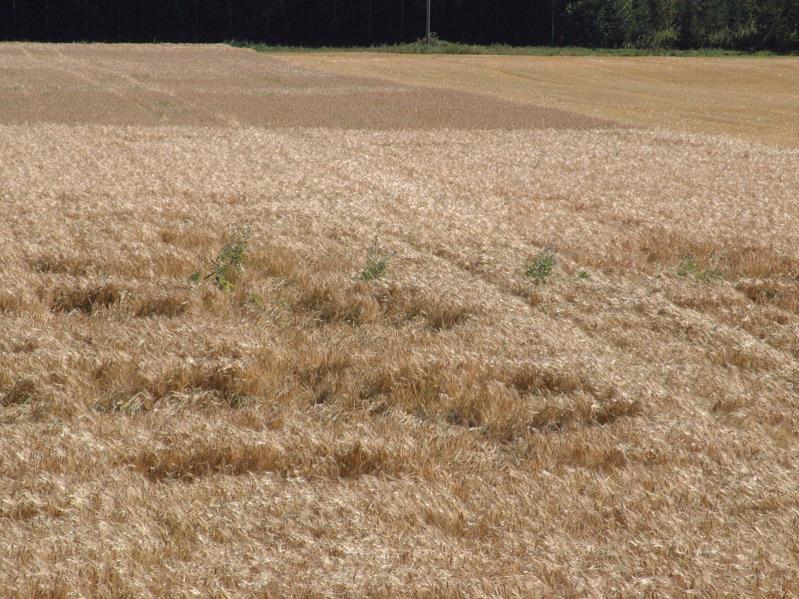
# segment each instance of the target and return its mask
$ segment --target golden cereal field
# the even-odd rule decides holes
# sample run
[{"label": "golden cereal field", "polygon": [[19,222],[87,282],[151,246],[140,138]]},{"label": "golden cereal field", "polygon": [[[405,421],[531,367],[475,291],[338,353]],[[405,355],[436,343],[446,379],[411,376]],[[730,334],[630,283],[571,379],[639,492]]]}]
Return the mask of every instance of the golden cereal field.
[{"label": "golden cereal field", "polygon": [[264,54],[222,46],[0,45],[0,597],[797,597],[799,584],[799,59],[455,57],[372,54]]}]

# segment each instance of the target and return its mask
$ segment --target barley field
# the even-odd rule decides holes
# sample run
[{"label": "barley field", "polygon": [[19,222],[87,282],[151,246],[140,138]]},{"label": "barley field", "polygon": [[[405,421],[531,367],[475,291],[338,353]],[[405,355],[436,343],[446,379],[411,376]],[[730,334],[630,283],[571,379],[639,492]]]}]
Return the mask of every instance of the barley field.
[{"label": "barley field", "polygon": [[799,65],[797,59],[449,57],[358,54],[264,54],[222,46],[132,46],[4,44],[0,47],[0,328],[0,597],[795,597],[799,590]]}]

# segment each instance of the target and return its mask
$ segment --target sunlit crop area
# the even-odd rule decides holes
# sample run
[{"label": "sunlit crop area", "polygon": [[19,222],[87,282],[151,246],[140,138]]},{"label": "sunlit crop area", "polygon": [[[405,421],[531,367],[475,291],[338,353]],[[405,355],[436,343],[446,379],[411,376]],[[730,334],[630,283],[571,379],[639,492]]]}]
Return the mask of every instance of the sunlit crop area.
[{"label": "sunlit crop area", "polygon": [[[560,103],[499,85],[507,73],[480,91],[468,58],[360,56],[362,75],[324,55],[267,55],[229,47],[8,45],[0,45],[0,328],[0,595],[7,597],[266,597],[795,596],[799,591],[799,149],[777,122],[724,134],[703,115],[668,126],[601,104],[579,111],[587,93],[562,82]],[[438,85],[408,79],[406,60],[426,61],[453,74]],[[653,59],[648,77],[674,83],[675,71],[698,64],[687,59]],[[756,68],[797,80],[795,59],[759,59]],[[534,69],[535,57],[492,58],[484,69]],[[756,107],[730,92],[727,110],[753,122]],[[780,104],[799,123],[799,87]],[[380,73],[392,59],[405,80]],[[559,58],[565,73],[586,59]],[[685,98],[701,94],[701,81],[692,81]]]}]

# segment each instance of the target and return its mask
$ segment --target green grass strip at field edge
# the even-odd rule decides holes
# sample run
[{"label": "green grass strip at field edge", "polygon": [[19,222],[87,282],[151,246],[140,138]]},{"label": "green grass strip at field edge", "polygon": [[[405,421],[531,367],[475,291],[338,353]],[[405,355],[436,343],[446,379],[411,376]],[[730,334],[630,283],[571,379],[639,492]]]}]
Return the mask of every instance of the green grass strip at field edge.
[{"label": "green grass strip at field edge", "polygon": [[228,41],[229,45],[242,48],[249,48],[259,52],[374,52],[404,54],[494,55],[527,56],[612,56],[629,57],[652,56],[679,57],[759,57],[798,56],[793,54],[770,51],[759,51],[753,52],[724,49],[692,49],[688,50],[674,49],[608,48],[531,46],[514,46],[502,44],[484,45],[472,45],[441,41],[428,44],[421,42],[391,45],[344,47],[333,47],[329,46],[315,47],[271,45],[238,41]]}]

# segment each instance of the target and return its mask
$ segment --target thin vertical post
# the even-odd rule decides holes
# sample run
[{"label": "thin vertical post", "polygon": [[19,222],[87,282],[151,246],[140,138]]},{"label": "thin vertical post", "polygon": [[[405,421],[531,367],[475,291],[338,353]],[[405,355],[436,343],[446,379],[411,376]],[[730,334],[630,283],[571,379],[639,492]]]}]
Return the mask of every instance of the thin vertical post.
[{"label": "thin vertical post", "polygon": [[199,0],[194,0],[194,38],[195,42],[199,42]]},{"label": "thin vertical post", "polygon": [[426,7],[426,35],[425,37],[427,45],[431,43],[431,0],[427,0]]},{"label": "thin vertical post", "polygon": [[405,42],[405,0],[400,0],[400,42],[403,43]]}]

